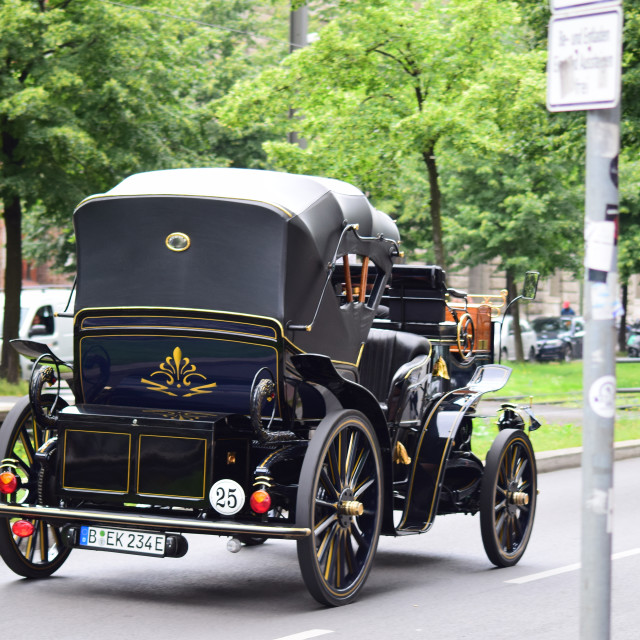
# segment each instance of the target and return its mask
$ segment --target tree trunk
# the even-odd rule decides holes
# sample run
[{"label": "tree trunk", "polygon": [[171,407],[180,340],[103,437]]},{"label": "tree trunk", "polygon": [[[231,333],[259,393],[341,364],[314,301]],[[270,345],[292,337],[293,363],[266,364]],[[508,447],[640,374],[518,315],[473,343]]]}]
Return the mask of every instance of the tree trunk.
[{"label": "tree trunk", "polygon": [[441,193],[439,185],[439,178],[434,149],[433,147],[423,153],[423,158],[427,168],[429,178],[430,192],[430,215],[432,227],[432,236],[435,258],[436,263],[446,270],[447,266],[445,258],[442,229],[441,214]]},{"label": "tree trunk", "polygon": [[[524,354],[521,331],[520,322],[519,303],[515,302],[511,308],[511,314],[513,319],[512,324],[514,332],[514,338],[515,354],[517,362],[524,362]],[[512,270],[508,269],[506,272],[506,279],[508,295],[509,300],[513,300],[518,296],[518,292],[516,288],[514,276]]]},{"label": "tree trunk", "polygon": [[17,383],[19,379],[19,356],[8,341],[17,338],[19,330],[22,271],[21,230],[21,205],[19,196],[8,196],[3,199],[6,237],[5,297],[4,317],[2,331],[3,337],[0,370],[0,377],[11,383]]},{"label": "tree trunk", "polygon": [[621,287],[622,299],[622,303],[624,314],[620,320],[620,326],[618,332],[618,350],[623,352],[626,351],[626,343],[627,337],[626,332],[626,328],[628,321],[628,283],[624,282]]}]

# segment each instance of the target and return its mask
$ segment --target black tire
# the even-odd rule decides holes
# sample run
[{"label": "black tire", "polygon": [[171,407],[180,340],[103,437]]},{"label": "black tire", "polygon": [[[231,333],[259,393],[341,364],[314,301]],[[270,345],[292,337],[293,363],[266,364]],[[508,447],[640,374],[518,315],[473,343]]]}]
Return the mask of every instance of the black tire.
[{"label": "black tire", "polygon": [[383,480],[380,448],[373,428],[364,415],[357,411],[344,410],[331,413],[320,423],[310,443],[303,462],[297,498],[296,515],[297,525],[310,528],[311,534],[297,542],[298,559],[304,581],[311,595],[321,604],[333,606],[343,605],[354,601],[364,585],[372,565],[381,529]]},{"label": "black tire", "polygon": [[532,445],[524,431],[517,429],[505,429],[499,433],[493,443],[487,456],[480,494],[480,521],[483,544],[488,557],[492,563],[499,567],[505,567],[515,565],[523,555],[529,541],[534,521],[537,495],[537,469]]},{"label": "black tire", "polygon": [[[63,546],[60,528],[40,520],[32,520],[36,531],[28,538],[19,538],[13,535],[10,527],[18,518],[0,518],[0,555],[8,567],[17,574],[27,578],[45,578],[57,571],[67,558],[71,549]],[[0,459],[11,458],[17,462],[17,472],[23,485],[14,495],[0,495],[2,502],[21,502],[34,497],[35,488],[28,483],[29,473],[33,464],[35,451],[49,438],[48,432],[35,425],[28,397],[20,399],[11,410],[0,428]],[[56,396],[43,396],[43,406],[51,405]]]},{"label": "black tire", "polygon": [[249,547],[254,546],[260,546],[266,542],[267,538],[262,536],[254,536],[246,534],[241,534],[235,536],[240,542]]},{"label": "black tire", "polygon": [[535,347],[532,346],[529,351],[529,362],[535,362],[536,358],[536,351]]}]

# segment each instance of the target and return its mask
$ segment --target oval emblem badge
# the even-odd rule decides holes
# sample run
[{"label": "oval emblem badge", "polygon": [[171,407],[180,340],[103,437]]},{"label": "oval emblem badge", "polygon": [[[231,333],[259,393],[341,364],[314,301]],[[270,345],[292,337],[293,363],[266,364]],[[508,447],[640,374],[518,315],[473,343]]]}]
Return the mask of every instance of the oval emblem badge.
[{"label": "oval emblem badge", "polygon": [[188,235],[179,232],[175,232],[170,234],[166,239],[166,246],[171,250],[177,252],[185,251],[190,247],[191,241]]}]

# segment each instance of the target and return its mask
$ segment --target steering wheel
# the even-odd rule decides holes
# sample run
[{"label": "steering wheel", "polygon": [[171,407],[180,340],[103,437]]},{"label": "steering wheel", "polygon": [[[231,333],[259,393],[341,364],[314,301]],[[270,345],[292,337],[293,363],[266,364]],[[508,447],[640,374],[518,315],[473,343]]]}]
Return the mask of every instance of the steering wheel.
[{"label": "steering wheel", "polygon": [[457,344],[461,357],[465,360],[469,360],[473,353],[475,342],[475,329],[471,314],[465,313],[459,319],[457,327]]}]

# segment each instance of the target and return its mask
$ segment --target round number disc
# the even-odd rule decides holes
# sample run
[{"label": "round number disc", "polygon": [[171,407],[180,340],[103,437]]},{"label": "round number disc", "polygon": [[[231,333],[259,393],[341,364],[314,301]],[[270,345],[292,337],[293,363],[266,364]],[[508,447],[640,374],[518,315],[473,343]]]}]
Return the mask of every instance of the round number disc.
[{"label": "round number disc", "polygon": [[209,495],[210,502],[215,510],[222,515],[233,515],[239,512],[245,504],[245,494],[240,484],[231,479],[221,479],[214,484],[211,489]]}]

